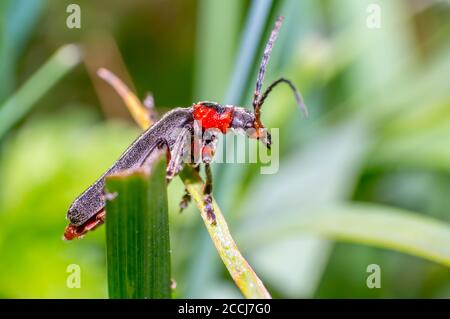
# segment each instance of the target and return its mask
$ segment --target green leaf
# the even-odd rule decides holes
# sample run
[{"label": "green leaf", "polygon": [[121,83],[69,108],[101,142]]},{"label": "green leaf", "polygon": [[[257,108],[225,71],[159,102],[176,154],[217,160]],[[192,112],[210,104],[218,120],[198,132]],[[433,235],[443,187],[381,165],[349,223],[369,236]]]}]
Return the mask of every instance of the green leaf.
[{"label": "green leaf", "polygon": [[45,8],[47,3],[41,0],[32,1],[22,0],[5,0],[0,2],[0,33],[2,36],[0,39],[0,83],[3,83],[0,87],[0,101],[3,101],[6,96],[15,86],[16,77],[15,74],[19,58],[23,52],[26,44],[28,43]]},{"label": "green leaf", "polygon": [[[195,100],[203,100],[207,99],[221,101],[223,98],[223,91],[228,82],[233,65],[236,39],[239,34],[240,25],[239,21],[243,11],[244,3],[239,0],[219,1],[199,0],[197,30],[197,42],[196,59],[198,62],[196,65],[196,79]],[[220,50],[210,49],[220,47]]]},{"label": "green leaf", "polygon": [[82,54],[80,48],[73,44],[69,44],[60,48],[57,52],[52,55],[47,62],[34,73],[32,77],[28,79],[20,89],[0,106],[0,138],[15,124],[29,112],[37,101],[51,89],[58,81],[78,64],[82,58]]},{"label": "green leaf", "polygon": [[272,220],[269,225],[261,223],[251,229],[251,224],[241,238],[242,242],[251,245],[261,245],[265,242],[270,242],[288,236],[295,236],[301,233],[312,233],[332,239],[370,245],[394,250],[420,257],[445,265],[450,267],[450,225],[442,221],[407,211],[375,204],[345,204],[322,207],[310,208],[311,213],[302,218],[294,217],[279,223]]},{"label": "green leaf", "polygon": [[106,183],[107,193],[117,197],[107,202],[106,209],[107,213],[106,222],[108,285],[110,298],[171,298],[170,279],[170,249],[167,192],[165,177],[166,160],[162,160],[164,154],[157,154],[151,166],[143,170],[111,176],[107,178]]}]

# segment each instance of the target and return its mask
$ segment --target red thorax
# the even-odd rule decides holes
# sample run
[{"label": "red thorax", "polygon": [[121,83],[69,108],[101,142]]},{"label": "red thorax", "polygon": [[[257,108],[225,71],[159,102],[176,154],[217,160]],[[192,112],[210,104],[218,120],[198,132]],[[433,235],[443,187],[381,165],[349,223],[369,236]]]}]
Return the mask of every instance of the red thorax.
[{"label": "red thorax", "polygon": [[203,129],[218,129],[225,134],[227,129],[230,127],[232,121],[233,115],[233,107],[224,107],[220,106],[220,108],[208,105],[202,103],[194,104],[194,108],[193,115],[195,120],[199,121]]}]

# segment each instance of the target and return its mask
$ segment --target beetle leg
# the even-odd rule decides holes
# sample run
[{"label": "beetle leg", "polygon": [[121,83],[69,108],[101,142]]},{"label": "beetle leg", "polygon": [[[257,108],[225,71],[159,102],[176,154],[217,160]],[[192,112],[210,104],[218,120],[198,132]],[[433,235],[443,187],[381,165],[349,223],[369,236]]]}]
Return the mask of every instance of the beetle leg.
[{"label": "beetle leg", "polygon": [[184,153],[186,149],[186,141],[188,137],[191,132],[189,127],[184,127],[181,131],[174,143],[171,152],[171,157],[167,166],[166,175],[166,179],[169,183],[181,170],[183,165]]},{"label": "beetle leg", "polygon": [[215,152],[218,140],[217,136],[211,131],[210,135],[205,138],[202,148],[202,160],[205,165],[205,171],[206,177],[205,184],[203,189],[203,193],[204,209],[206,214],[208,218],[211,222],[211,224],[216,224],[216,219],[213,208],[212,199],[213,178],[210,163],[212,162]]},{"label": "beetle leg", "polygon": [[207,216],[211,223],[211,224],[215,225],[216,223],[216,215],[215,217],[212,201],[212,173],[211,168],[209,163],[205,163],[205,167],[206,179],[205,184],[203,190],[204,197],[203,199],[205,212]]},{"label": "beetle leg", "polygon": [[218,140],[217,136],[213,134],[203,143],[202,150],[201,149],[202,161],[204,163],[211,163],[214,157],[217,145]]},{"label": "beetle leg", "polygon": [[191,195],[187,189],[186,187],[184,191],[185,192],[181,199],[180,204],[179,202],[180,211],[178,212],[182,213],[184,209],[186,209],[191,201]]},{"label": "beetle leg", "polygon": [[[216,135],[212,134],[211,136],[204,140],[201,150],[202,161],[205,165],[205,171],[206,177],[205,184],[203,188],[203,194],[204,210],[212,225],[216,225],[216,215],[215,217],[212,201],[212,187],[213,185],[212,180],[213,178],[210,164],[213,158],[218,140]],[[185,194],[182,198],[180,205],[180,212],[188,205],[191,200],[191,196],[185,188]],[[197,171],[199,171],[199,165],[194,165],[193,168]]]},{"label": "beetle leg", "polygon": [[[187,188],[185,186],[184,193],[184,194],[181,199],[179,205],[180,209],[179,213],[182,213],[184,209],[186,209],[192,200],[192,197]],[[200,165],[196,165],[190,164],[193,170],[199,173],[200,169]]]},{"label": "beetle leg", "polygon": [[165,146],[167,158],[166,179],[168,184],[181,170],[183,162],[183,157],[184,145],[189,129],[186,127],[182,128],[181,132],[173,143],[172,148],[167,139],[163,137],[161,137],[156,141],[155,145],[141,162],[140,167],[145,167],[147,162],[151,159],[153,152],[155,148],[161,149]]}]

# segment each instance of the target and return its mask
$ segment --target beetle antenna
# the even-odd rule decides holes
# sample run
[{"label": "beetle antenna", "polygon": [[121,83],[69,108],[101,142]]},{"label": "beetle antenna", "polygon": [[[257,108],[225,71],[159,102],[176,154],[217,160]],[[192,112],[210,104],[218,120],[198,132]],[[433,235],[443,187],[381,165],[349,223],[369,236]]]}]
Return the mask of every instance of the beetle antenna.
[{"label": "beetle antenna", "polygon": [[267,88],[261,96],[258,103],[258,108],[260,108],[263,104],[265,100],[270,93],[274,87],[281,83],[286,83],[290,87],[294,94],[297,103],[306,118],[308,115],[308,111],[305,104],[304,103],[302,96],[300,92],[290,80],[284,78],[280,78],[272,83]]},{"label": "beetle antenna", "polygon": [[265,47],[263,57],[260,66],[256,84],[256,88],[254,94],[253,102],[252,103],[254,108],[255,114],[259,114],[260,102],[260,95],[266,69],[274,43],[277,37],[279,29],[281,25],[283,18],[282,16],[279,16],[276,21],[268,41]]}]

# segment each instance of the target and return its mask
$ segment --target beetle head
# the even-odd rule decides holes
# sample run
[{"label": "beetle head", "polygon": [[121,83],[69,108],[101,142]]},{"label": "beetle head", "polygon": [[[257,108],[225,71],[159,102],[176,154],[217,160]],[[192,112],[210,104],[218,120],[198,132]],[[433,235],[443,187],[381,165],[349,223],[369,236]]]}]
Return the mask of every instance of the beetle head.
[{"label": "beetle head", "polygon": [[259,119],[256,118],[255,113],[251,112],[245,108],[239,107],[235,107],[232,121],[231,126],[232,129],[238,132],[243,133],[250,138],[259,139],[266,147],[270,149],[271,145],[271,136],[267,129],[263,126]]}]

